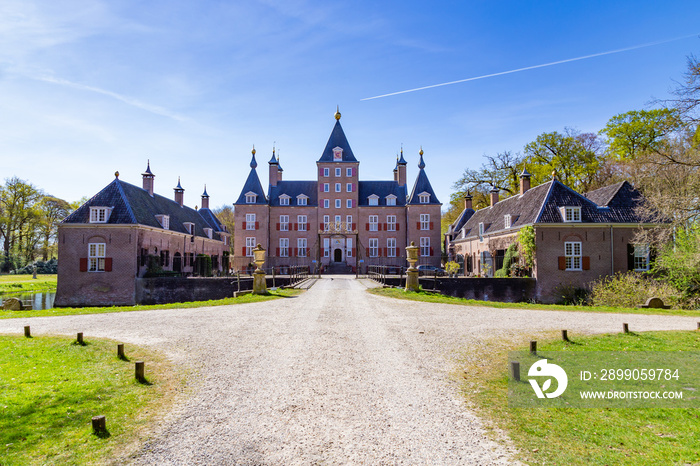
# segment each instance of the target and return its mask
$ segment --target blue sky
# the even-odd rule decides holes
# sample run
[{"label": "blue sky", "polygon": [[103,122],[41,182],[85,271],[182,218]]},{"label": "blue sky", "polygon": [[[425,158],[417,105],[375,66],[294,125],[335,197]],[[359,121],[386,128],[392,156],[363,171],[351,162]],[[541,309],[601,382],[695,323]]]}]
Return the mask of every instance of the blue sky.
[{"label": "blue sky", "polygon": [[[285,179],[311,179],[333,125],[336,105],[340,106],[343,128],[359,161],[361,179],[391,179],[397,153],[403,143],[410,183],[416,178],[419,147],[423,145],[428,174],[441,201],[447,203],[453,184],[467,167],[478,168],[484,155],[506,150],[517,151],[540,134],[572,127],[585,132],[599,131],[613,114],[648,107],[651,98],[664,98],[685,69],[687,54],[700,54],[700,1],[544,1],[354,2],[271,1],[2,0],[0,12],[0,178],[18,176],[69,202],[94,194],[111,181],[117,169],[125,181],[140,185],[147,158],[156,177],[156,192],[170,197],[180,175],[187,205],[197,205],[205,182],[213,206],[235,202],[249,170],[250,148],[256,146],[262,183],[267,184],[267,165],[274,143],[280,153]],[[371,100],[361,100],[369,97],[687,36],[696,35],[644,48],[500,76]]]}]

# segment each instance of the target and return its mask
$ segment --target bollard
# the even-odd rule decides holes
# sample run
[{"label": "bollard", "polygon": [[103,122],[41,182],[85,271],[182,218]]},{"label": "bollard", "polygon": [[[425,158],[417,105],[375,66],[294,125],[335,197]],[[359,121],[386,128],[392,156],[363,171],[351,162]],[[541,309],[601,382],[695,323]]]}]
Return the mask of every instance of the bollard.
[{"label": "bollard", "polygon": [[135,362],[135,378],[140,382],[144,381],[145,379],[145,363],[142,361],[137,361],[139,362]]},{"label": "bollard", "polygon": [[537,351],[537,342],[535,341],[530,341],[530,353],[534,355]]},{"label": "bollard", "polygon": [[623,323],[623,332],[625,333],[629,333],[629,328],[628,323]]},{"label": "bollard", "polygon": [[123,360],[126,359],[124,349],[124,344],[118,344],[117,347],[117,352],[118,358]]},{"label": "bollard", "polygon": [[566,330],[562,330],[562,340],[566,342],[568,342],[570,341],[568,337],[568,331]]},{"label": "bollard", "polygon": [[[24,326],[24,334],[26,338],[31,338],[31,335],[30,326]],[[700,323],[699,326],[700,328]]]},{"label": "bollard", "polygon": [[92,424],[93,432],[97,435],[101,435],[107,432],[106,425],[106,418],[103,414],[99,416],[92,417]]},{"label": "bollard", "polygon": [[516,361],[511,361],[510,366],[511,364],[511,377],[516,381],[520,381],[520,363]]},{"label": "bollard", "polygon": [[84,345],[83,334],[83,332],[78,332],[77,335],[77,343],[80,345]]}]

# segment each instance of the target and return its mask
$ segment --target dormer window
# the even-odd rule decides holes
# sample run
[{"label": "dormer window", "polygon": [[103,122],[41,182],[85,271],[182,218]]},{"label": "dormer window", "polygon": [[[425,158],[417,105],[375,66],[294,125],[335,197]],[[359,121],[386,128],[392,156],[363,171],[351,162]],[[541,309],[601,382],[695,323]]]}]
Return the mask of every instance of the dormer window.
[{"label": "dormer window", "polygon": [[169,215],[156,215],[156,218],[161,225],[163,229],[169,230]]},{"label": "dormer window", "polygon": [[308,201],[308,196],[304,195],[305,194],[301,194],[297,196],[297,205],[302,206],[303,206],[307,205]]},{"label": "dormer window", "polygon": [[204,231],[206,235],[209,239],[212,239],[213,237],[213,229],[211,228],[204,228]]},{"label": "dormer window", "polygon": [[340,147],[336,147],[332,149],[333,153],[333,160],[336,161],[342,161],[342,157],[343,149]]},{"label": "dormer window", "polygon": [[430,201],[430,194],[426,192],[425,192],[418,194],[419,199],[419,203],[424,204],[428,204]]},{"label": "dormer window", "polygon": [[510,214],[506,214],[505,216],[504,214],[504,228],[509,229],[507,228],[511,228],[511,216]]},{"label": "dormer window", "polygon": [[395,195],[391,194],[387,196],[386,197],[386,205],[389,206],[395,206],[397,197]]},{"label": "dormer window", "polygon": [[283,194],[279,196],[280,205],[284,206],[288,206],[289,204],[290,198],[291,197],[285,194]]},{"label": "dormer window", "polygon": [[368,197],[368,202],[370,206],[377,206],[378,204],[379,196],[373,194],[369,196]]},{"label": "dormer window", "polygon": [[112,209],[108,207],[90,207],[90,212],[89,223],[107,223]]},{"label": "dormer window", "polygon": [[560,208],[562,216],[565,222],[582,222],[581,215],[581,207],[570,207],[569,206]]},{"label": "dormer window", "polygon": [[485,223],[481,222],[478,224],[479,240],[481,242],[483,242],[484,238],[484,224]]},{"label": "dormer window", "polygon": [[245,194],[246,202],[248,204],[252,204],[256,203],[257,198],[257,194],[253,192],[249,192]]},{"label": "dormer window", "polygon": [[182,225],[184,225],[185,229],[188,234],[193,235],[195,230],[194,229],[194,223],[190,222],[186,222]]}]

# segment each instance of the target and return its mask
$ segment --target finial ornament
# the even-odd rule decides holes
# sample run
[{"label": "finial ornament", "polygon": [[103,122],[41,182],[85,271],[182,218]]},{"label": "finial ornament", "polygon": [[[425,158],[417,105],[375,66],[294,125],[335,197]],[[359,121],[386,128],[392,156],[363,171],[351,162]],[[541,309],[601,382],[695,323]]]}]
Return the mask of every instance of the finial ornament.
[{"label": "finial ornament", "polygon": [[256,154],[256,151],[254,146],[254,144],[251,152],[253,156],[254,155]]},{"label": "finial ornament", "polygon": [[424,153],[422,148],[422,144],[420,147],[419,155],[421,155],[421,157]]},{"label": "finial ornament", "polygon": [[423,155],[422,146],[421,149],[419,153],[420,157],[419,163],[418,166],[421,170],[425,168],[425,163],[423,159]]},{"label": "finial ornament", "polygon": [[337,109],[335,115],[334,115],[336,120],[340,120],[341,116],[341,113],[339,111],[339,107],[337,104]]},{"label": "finial ornament", "polygon": [[553,181],[558,180],[557,175],[557,174],[556,170],[553,170],[552,173],[552,179]]},{"label": "finial ornament", "polygon": [[119,173],[117,170],[115,173],[115,177],[118,178],[119,177]]}]

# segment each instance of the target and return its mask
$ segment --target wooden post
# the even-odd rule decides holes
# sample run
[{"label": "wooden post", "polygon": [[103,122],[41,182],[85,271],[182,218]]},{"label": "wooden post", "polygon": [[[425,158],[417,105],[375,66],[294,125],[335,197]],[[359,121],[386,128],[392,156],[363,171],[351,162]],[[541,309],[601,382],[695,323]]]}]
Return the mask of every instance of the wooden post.
[{"label": "wooden post", "polygon": [[535,341],[530,341],[530,353],[534,355],[537,351],[537,342]]},{"label": "wooden post", "polygon": [[140,382],[145,380],[145,363],[142,361],[137,361],[139,362],[135,362],[135,378]]},{"label": "wooden post", "polygon": [[117,352],[118,358],[123,360],[126,359],[124,349],[124,344],[118,344],[117,347]]},{"label": "wooden post", "polygon": [[80,345],[84,345],[83,334],[83,332],[78,332],[77,335],[77,343]]},{"label": "wooden post", "polygon": [[625,333],[629,333],[629,328],[628,323],[623,323],[623,332]]},{"label": "wooden post", "polygon": [[106,418],[103,414],[99,416],[92,417],[92,424],[93,432],[98,435],[104,434],[107,431],[106,426]]},{"label": "wooden post", "polygon": [[570,341],[568,337],[568,331],[564,329],[563,331],[562,329],[562,340],[566,342],[568,342]]},{"label": "wooden post", "polygon": [[[24,326],[24,334],[26,338],[31,338],[31,335],[30,326]],[[700,327],[700,322],[699,324],[699,329]]]},{"label": "wooden post", "polygon": [[510,366],[511,364],[511,377],[516,381],[520,381],[520,363],[516,361],[511,361]]}]

